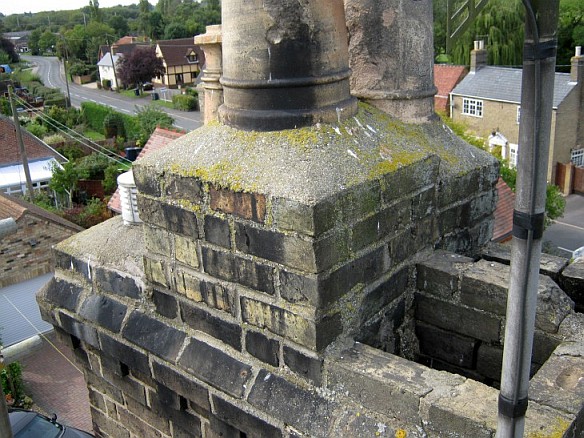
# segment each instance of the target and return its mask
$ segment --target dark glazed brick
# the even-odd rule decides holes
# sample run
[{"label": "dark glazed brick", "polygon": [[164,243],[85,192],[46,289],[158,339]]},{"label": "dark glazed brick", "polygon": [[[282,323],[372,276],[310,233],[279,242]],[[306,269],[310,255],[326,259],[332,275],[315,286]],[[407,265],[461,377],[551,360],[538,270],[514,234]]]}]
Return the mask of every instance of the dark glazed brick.
[{"label": "dark glazed brick", "polygon": [[332,273],[327,279],[323,280],[322,295],[322,305],[327,306],[333,303],[339,298],[345,294],[358,283],[368,284],[380,277],[388,268],[389,262],[385,248],[381,247],[376,250],[366,254],[357,259],[351,261]]},{"label": "dark glazed brick", "polygon": [[198,238],[198,229],[197,218],[194,212],[185,209],[178,206],[167,204],[161,204],[167,229],[174,232],[196,239]]},{"label": "dark glazed brick", "polygon": [[192,177],[185,177],[171,174],[166,176],[166,182],[164,190],[166,195],[171,198],[177,200],[183,199],[195,203],[200,203],[202,199],[203,193],[201,183]]},{"label": "dark glazed brick", "polygon": [[110,292],[118,295],[136,299],[140,298],[140,289],[136,283],[135,279],[131,277],[125,277],[116,272],[101,268],[96,268],[95,273],[95,278],[100,288],[105,292]]},{"label": "dark glazed brick", "polygon": [[209,282],[183,272],[179,271],[176,277],[176,288],[178,292],[185,295],[191,300],[195,302],[204,302],[209,306],[233,314],[234,312],[234,295],[233,291],[218,283]]},{"label": "dark glazed brick", "polygon": [[282,433],[279,429],[244,411],[222,399],[213,395],[213,402],[217,417],[225,423],[236,426],[240,430],[250,437],[259,438],[273,438],[282,437]]},{"label": "dark glazed brick", "polygon": [[477,366],[477,372],[487,378],[489,378],[495,381],[500,381],[501,375],[503,352],[503,348],[483,344],[478,347]]},{"label": "dark glazed brick", "polygon": [[130,370],[136,370],[143,374],[150,375],[150,370],[147,355],[139,351],[116,340],[102,332],[99,335],[101,350],[105,355],[118,360],[128,366]]},{"label": "dark glazed brick", "polygon": [[204,310],[183,302],[180,303],[182,320],[187,324],[196,330],[199,330],[212,336],[240,351],[241,349],[241,327],[237,324],[232,323],[220,318],[216,317]]},{"label": "dark glazed brick", "polygon": [[278,355],[279,349],[279,342],[269,338],[260,333],[249,331],[246,334],[246,350],[255,357],[266,363],[276,367],[279,365]]},{"label": "dark glazed brick", "polygon": [[181,348],[186,335],[182,332],[142,313],[134,311],[130,316],[123,331],[123,336],[130,341],[133,342],[154,354],[173,362]]},{"label": "dark glazed brick", "polygon": [[206,413],[210,412],[210,408],[207,389],[200,385],[194,382],[177,371],[167,366],[153,361],[153,366],[154,376],[156,380],[176,393],[186,398],[192,402],[197,406],[197,412]]},{"label": "dark glazed brick", "polygon": [[41,289],[41,293],[46,301],[51,305],[73,311],[76,309],[79,297],[83,289],[75,284],[62,280],[57,279],[53,277],[48,284]]},{"label": "dark glazed brick", "polygon": [[340,212],[342,217],[342,221],[346,223],[353,223],[379,210],[381,203],[381,190],[379,181],[375,180],[351,188],[340,195],[339,204],[340,202]]},{"label": "dark glazed brick", "polygon": [[[183,436],[191,438],[192,437],[201,437],[201,422],[199,417],[187,411],[185,407],[181,405],[181,398],[175,392],[162,385],[158,384],[156,393],[150,393],[150,397],[152,410],[162,418],[170,420],[173,425],[173,438]],[[183,435],[177,433],[177,428],[183,431]],[[186,434],[185,430],[189,430],[189,434]],[[188,400],[183,397],[183,400]]]},{"label": "dark glazed brick", "polygon": [[62,251],[54,248],[53,252],[55,256],[55,260],[56,266],[64,270],[71,270],[77,272],[87,279],[90,279],[89,272],[89,266],[87,260],[82,260]]},{"label": "dark glazed brick", "polygon": [[309,431],[316,436],[329,436],[328,432],[335,419],[334,410],[336,405],[314,393],[303,389],[284,379],[270,373],[265,370],[261,370],[250,393],[248,400],[252,405],[283,422],[301,430]]},{"label": "dark glazed brick", "polygon": [[314,306],[318,305],[318,287],[319,283],[316,275],[300,275],[283,270],[281,270],[279,274],[280,284],[280,293],[283,298],[292,303],[307,303]]},{"label": "dark glazed brick", "polygon": [[205,437],[212,438],[242,438],[242,434],[240,430],[226,423],[221,421],[217,417],[213,416],[209,419],[209,423],[206,423],[205,432]]},{"label": "dark glazed brick", "polygon": [[88,324],[84,324],[72,317],[60,311],[59,314],[59,319],[61,322],[61,328],[66,332],[74,336],[80,340],[96,348],[99,348],[99,343],[97,331],[95,328]]},{"label": "dark glazed brick", "polygon": [[164,216],[162,208],[162,202],[148,198],[144,196],[139,192],[137,196],[137,201],[138,209],[140,217],[144,222],[149,224],[153,224],[157,226],[163,226],[165,222]]},{"label": "dark glazed brick", "polygon": [[433,185],[437,179],[440,160],[437,156],[430,156],[416,163],[397,169],[383,177],[383,189],[382,193],[384,202],[389,203],[413,192],[418,191],[426,186]]},{"label": "dark glazed brick", "polygon": [[382,240],[386,237],[402,229],[410,224],[410,201],[408,200],[385,209],[382,211],[371,216],[366,219],[355,224],[352,228],[352,241],[351,246],[352,250],[357,251],[375,242]]},{"label": "dark glazed brick", "polygon": [[480,187],[480,170],[475,170],[465,175],[441,181],[438,187],[437,197],[438,203],[438,207],[441,208],[458,201],[469,197],[476,193]]},{"label": "dark glazed brick", "polygon": [[457,366],[470,369],[474,368],[476,347],[478,345],[475,339],[462,336],[421,323],[417,323],[416,328],[416,332],[420,345],[420,350],[421,354],[444,361]]},{"label": "dark glazed brick", "polygon": [[314,358],[304,354],[299,351],[287,346],[283,346],[284,362],[291,370],[305,378],[312,380],[315,384],[320,385],[322,378],[322,371],[323,361],[322,359]]},{"label": "dark glazed brick", "polygon": [[292,200],[283,198],[277,198],[272,201],[272,212],[275,227],[280,230],[293,231],[311,236],[317,236],[325,232],[334,227],[336,220],[335,207],[334,202],[325,200],[315,205],[310,205],[302,204]]},{"label": "dark glazed brick", "polygon": [[251,193],[236,192],[226,189],[218,189],[212,186],[210,189],[210,203],[211,209],[229,214],[233,214],[242,218],[254,221],[259,223],[263,223],[265,219],[266,209],[266,201],[265,196],[261,194]]},{"label": "dark glazed brick", "polygon": [[229,355],[207,344],[196,339],[192,338],[181,357],[178,363],[184,369],[198,378],[223,391],[237,398],[242,398],[246,384],[251,376],[251,367],[233,358]]},{"label": "dark glazed brick", "polygon": [[79,312],[82,317],[96,323],[101,326],[113,332],[119,332],[122,323],[127,311],[127,307],[121,303],[102,295],[90,295],[83,303]]},{"label": "dark glazed brick", "polygon": [[457,229],[469,227],[473,224],[470,217],[471,213],[470,203],[467,203],[455,206],[439,213],[437,222],[438,226],[438,231],[441,236]]},{"label": "dark glazed brick", "polygon": [[93,429],[97,437],[114,436],[117,438],[129,438],[130,434],[128,430],[127,430],[121,425],[105,415],[101,412],[93,407],[90,406]]},{"label": "dark glazed brick", "polygon": [[225,252],[217,251],[206,247],[202,248],[203,265],[206,273],[221,279],[241,284],[250,288],[265,292],[269,294],[274,294],[273,274],[273,269],[269,266],[258,264],[250,260],[244,259]]},{"label": "dark glazed brick", "polygon": [[408,284],[408,272],[405,268],[394,274],[389,278],[365,296],[361,304],[359,312],[362,323],[368,320],[388,304],[397,298],[405,292]]},{"label": "dark glazed brick", "polygon": [[230,248],[231,244],[230,239],[230,234],[229,223],[225,220],[218,217],[206,215],[204,219],[204,226],[205,240],[209,242],[226,248]]},{"label": "dark glazed brick", "polygon": [[500,320],[486,313],[447,302],[424,296],[420,294],[416,294],[416,319],[441,328],[488,342],[498,342],[500,335]]},{"label": "dark glazed brick", "polygon": [[158,290],[154,289],[152,294],[152,298],[155,305],[158,313],[165,317],[172,319],[176,318],[178,314],[178,304],[176,298],[171,295]]},{"label": "dark glazed brick", "polygon": [[139,192],[143,194],[155,197],[159,197],[161,194],[160,184],[159,183],[161,179],[161,175],[155,172],[154,169],[148,168],[144,168],[138,165],[134,169],[133,173],[136,186]]}]

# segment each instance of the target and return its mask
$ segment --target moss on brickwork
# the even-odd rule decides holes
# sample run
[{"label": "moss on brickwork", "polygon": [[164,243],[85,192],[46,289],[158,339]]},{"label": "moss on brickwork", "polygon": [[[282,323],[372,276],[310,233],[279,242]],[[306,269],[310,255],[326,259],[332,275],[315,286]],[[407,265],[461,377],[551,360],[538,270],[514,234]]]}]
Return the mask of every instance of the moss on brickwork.
[{"label": "moss on brickwork", "polygon": [[319,124],[309,127],[271,132],[259,132],[238,130],[216,123],[211,123],[173,142],[169,147],[152,153],[136,164],[135,173],[153,176],[168,173],[200,179],[204,183],[209,183],[238,192],[250,192],[282,197],[311,205],[326,197],[353,186],[380,179],[385,175],[433,156],[439,156],[441,176],[449,177],[468,173],[475,169],[494,165],[492,157],[463,142],[439,122],[422,125],[405,124],[362,102],[357,115],[337,124]]}]

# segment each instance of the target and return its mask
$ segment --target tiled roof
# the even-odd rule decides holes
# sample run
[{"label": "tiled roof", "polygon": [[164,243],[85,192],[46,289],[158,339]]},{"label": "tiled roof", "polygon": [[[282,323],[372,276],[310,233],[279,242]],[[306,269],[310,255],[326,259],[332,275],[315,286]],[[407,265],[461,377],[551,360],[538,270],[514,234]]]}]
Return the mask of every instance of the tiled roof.
[{"label": "tiled roof", "polygon": [[[154,151],[165,147],[174,140],[185,135],[185,132],[179,131],[174,131],[158,127],[157,127],[139,154],[136,159],[137,160]],[[119,191],[117,188],[108,203],[108,208],[117,213],[121,213],[121,201]]]},{"label": "tiled roof", "polygon": [[513,225],[513,214],[515,199],[515,194],[503,180],[502,178],[499,178],[496,187],[498,194],[498,199],[494,215],[495,219],[492,241],[498,242],[502,242],[510,238],[511,236]]},{"label": "tiled roof", "polygon": [[[17,164],[22,162],[20,151],[18,144],[15,126],[12,120],[4,116],[0,116],[0,166],[12,165]],[[32,160],[52,157],[61,162],[66,162],[65,158],[53,149],[27,131],[22,128],[22,135],[28,160]]]},{"label": "tiled roof", "polygon": [[157,42],[159,48],[165,63],[167,67],[172,66],[185,65],[189,63],[186,57],[190,52],[194,50],[197,56],[200,67],[204,65],[205,58],[202,50],[199,46],[194,44],[194,37],[191,38],[184,38],[172,40],[161,40]]},{"label": "tiled roof", "polygon": [[[510,102],[520,104],[521,98],[522,69],[517,69],[501,67],[485,66],[474,72],[469,73],[454,89],[453,94],[490,100]],[[563,101],[571,90],[576,86],[576,82],[571,82],[569,73],[555,73],[554,84],[553,108],[557,108],[559,104]]]},{"label": "tiled roof", "polygon": [[60,225],[75,231],[82,231],[83,228],[59,216],[33,204],[27,202],[21,199],[0,193],[0,219],[12,218],[16,221],[20,219],[27,212],[36,216]]},{"label": "tiled roof", "polygon": [[467,68],[464,66],[440,64],[434,64],[434,82],[437,88],[437,94],[435,95],[436,109],[441,111],[445,111],[447,110],[446,106],[448,101],[449,94],[464,76],[467,72]]}]

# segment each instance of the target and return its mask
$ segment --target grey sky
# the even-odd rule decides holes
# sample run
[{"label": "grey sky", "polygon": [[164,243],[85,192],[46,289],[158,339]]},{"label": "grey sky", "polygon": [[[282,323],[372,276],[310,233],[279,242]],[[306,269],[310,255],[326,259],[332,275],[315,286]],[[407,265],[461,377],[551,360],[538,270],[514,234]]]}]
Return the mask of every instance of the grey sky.
[{"label": "grey sky", "polygon": [[[89,0],[0,0],[0,12],[6,15],[17,13],[46,11],[67,10],[79,9],[89,4]],[[137,4],[139,0],[99,0],[100,7],[109,7],[119,5],[124,5]]]}]

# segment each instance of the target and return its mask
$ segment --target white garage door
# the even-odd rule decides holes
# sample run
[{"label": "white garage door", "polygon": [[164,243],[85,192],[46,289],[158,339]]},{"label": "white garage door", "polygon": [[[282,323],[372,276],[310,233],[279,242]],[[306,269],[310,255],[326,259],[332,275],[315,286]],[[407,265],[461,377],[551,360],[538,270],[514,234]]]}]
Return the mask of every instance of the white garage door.
[{"label": "white garage door", "polygon": [[43,333],[51,330],[52,326],[41,319],[40,312],[35,297],[37,291],[52,278],[53,274],[49,273],[30,280],[0,289],[0,336],[2,340],[2,344],[6,347],[27,339],[35,335],[39,332]]}]

